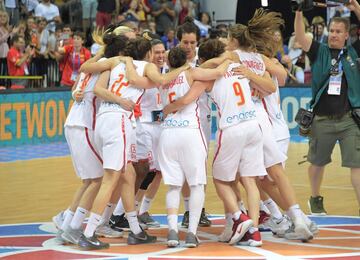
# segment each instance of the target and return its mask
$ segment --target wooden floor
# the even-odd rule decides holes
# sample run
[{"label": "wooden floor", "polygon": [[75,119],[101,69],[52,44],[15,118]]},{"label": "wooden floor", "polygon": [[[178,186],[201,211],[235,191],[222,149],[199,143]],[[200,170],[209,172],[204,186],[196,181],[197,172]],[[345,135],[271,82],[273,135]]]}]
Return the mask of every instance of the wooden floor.
[{"label": "wooden floor", "polygon": [[[70,157],[61,157],[57,158],[40,159],[7,163],[0,163],[0,197],[1,205],[0,224],[51,221],[51,217],[67,207],[75,190],[80,183],[74,173]],[[349,170],[340,167],[340,154],[339,149],[337,146],[333,155],[333,163],[327,167],[322,189],[322,193],[325,198],[325,205],[329,214],[334,215],[358,215],[359,210],[355,195],[350,180],[350,175]],[[305,212],[308,212],[307,201],[310,191],[308,182],[307,171],[308,163],[298,165],[299,161],[303,160],[303,156],[307,153],[307,144],[291,144],[288,153],[289,159],[286,166],[286,171],[295,189],[298,200]],[[210,177],[208,177],[208,183],[206,198],[206,210],[210,213],[223,213],[222,207],[219,199],[216,194],[215,190]],[[151,213],[165,213],[165,195],[166,188],[162,186],[153,204]]]}]

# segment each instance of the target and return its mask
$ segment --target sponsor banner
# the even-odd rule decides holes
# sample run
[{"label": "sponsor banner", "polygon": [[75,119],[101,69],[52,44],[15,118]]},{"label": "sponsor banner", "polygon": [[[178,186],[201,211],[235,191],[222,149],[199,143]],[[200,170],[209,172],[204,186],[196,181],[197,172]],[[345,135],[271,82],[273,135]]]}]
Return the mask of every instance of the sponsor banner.
[{"label": "sponsor banner", "polygon": [[[65,141],[63,126],[69,111],[73,102],[70,91],[53,91],[49,92],[13,93],[3,93],[0,97],[0,147],[28,144],[38,144]],[[284,87],[280,89],[282,110],[290,130],[292,141],[307,141],[298,135],[298,127],[295,121],[295,115],[300,107],[308,108],[311,97],[311,89],[308,87]],[[217,129],[216,120],[216,111],[215,106],[212,106],[212,130],[213,138]]]},{"label": "sponsor banner", "polygon": [[50,92],[14,93],[7,94],[3,93],[0,97],[0,147],[4,147],[17,145],[49,143],[54,142],[65,141],[64,134],[64,122],[73,102],[71,98],[71,91],[52,91]]}]

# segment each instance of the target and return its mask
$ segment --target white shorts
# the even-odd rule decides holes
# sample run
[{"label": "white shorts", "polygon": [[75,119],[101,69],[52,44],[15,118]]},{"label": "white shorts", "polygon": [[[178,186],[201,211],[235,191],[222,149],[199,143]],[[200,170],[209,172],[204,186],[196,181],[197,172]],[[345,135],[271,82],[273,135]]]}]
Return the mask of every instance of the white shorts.
[{"label": "white shorts", "polygon": [[90,129],[82,127],[74,126],[66,126],[64,131],[66,140],[68,144],[71,155],[72,160],[75,171],[78,177],[82,179],[94,179],[99,178],[103,176],[103,171],[102,160],[99,154],[96,150],[94,144],[94,132]]},{"label": "white shorts", "polygon": [[118,171],[125,169],[126,165],[130,159],[131,151],[131,145],[133,142],[133,134],[134,130],[130,120],[126,116],[126,115],[120,112],[107,112],[99,115],[97,118],[95,130],[95,143],[98,150],[100,154],[103,159],[103,168]]},{"label": "white shorts", "polygon": [[255,119],[250,121],[246,121],[234,126],[229,127],[218,131],[216,137],[216,146],[213,164],[213,177],[218,180],[229,182],[236,180],[236,175],[239,171],[241,177],[248,177],[263,176],[267,175],[263,162],[263,149],[262,134],[258,123]]},{"label": "white shorts", "polygon": [[182,186],[185,180],[187,181],[190,186],[202,184],[206,184],[207,148],[202,138],[202,134],[200,129],[192,129],[188,128],[184,129],[178,128],[173,128],[171,129],[163,129],[161,133],[158,149],[158,159],[163,178],[166,185]]},{"label": "white shorts", "polygon": [[158,155],[157,151],[158,147],[159,140],[162,129],[161,125],[157,123],[137,123],[136,133],[137,143],[136,152],[137,152],[136,156],[138,160],[147,160],[149,163],[150,171],[156,170],[160,171],[160,167],[157,159]]},{"label": "white shorts", "polygon": [[265,168],[268,168],[274,165],[285,162],[287,160],[287,156],[281,151],[280,150],[278,145],[275,139],[270,121],[268,117],[267,113],[258,113],[258,110],[257,113],[257,121],[259,122],[263,136],[263,144],[264,162]]},{"label": "white shorts", "polygon": [[277,143],[279,150],[284,154],[282,155],[287,156],[289,144],[290,142],[290,138],[285,138],[287,139],[277,140],[276,144]]}]

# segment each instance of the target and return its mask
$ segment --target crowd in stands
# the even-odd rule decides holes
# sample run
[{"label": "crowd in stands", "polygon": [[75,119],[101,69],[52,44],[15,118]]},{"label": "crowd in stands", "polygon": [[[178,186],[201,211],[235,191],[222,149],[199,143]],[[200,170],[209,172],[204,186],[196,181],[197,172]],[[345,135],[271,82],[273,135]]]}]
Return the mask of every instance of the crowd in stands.
[{"label": "crowd in stands", "polygon": [[[48,0],[0,0],[0,75],[18,76],[35,75],[42,76],[42,80],[36,84],[43,87],[64,86],[71,87],[82,63],[96,53],[98,46],[92,43],[91,36],[91,30],[103,30],[111,23],[122,23],[136,30],[139,34],[146,30],[157,34],[163,42],[167,50],[176,46],[178,42],[176,35],[176,27],[182,24],[186,16],[194,16],[196,25],[201,29],[201,38],[218,37],[226,41],[227,33],[227,25],[212,23],[210,15],[205,12],[201,12],[200,0],[61,0],[52,1]],[[282,64],[286,66],[289,72],[288,84],[310,83],[310,65],[309,60],[296,41],[294,36],[284,40],[281,31],[276,31],[273,39],[279,43],[277,57]],[[327,43],[327,22],[323,17],[317,16],[312,19],[311,24],[305,21],[307,33],[320,42]],[[12,81],[0,79],[0,87],[23,88],[31,85],[27,79],[21,77]],[[359,28],[357,24],[352,24],[349,44],[359,40]],[[335,15],[346,15],[346,12],[334,12]]]}]

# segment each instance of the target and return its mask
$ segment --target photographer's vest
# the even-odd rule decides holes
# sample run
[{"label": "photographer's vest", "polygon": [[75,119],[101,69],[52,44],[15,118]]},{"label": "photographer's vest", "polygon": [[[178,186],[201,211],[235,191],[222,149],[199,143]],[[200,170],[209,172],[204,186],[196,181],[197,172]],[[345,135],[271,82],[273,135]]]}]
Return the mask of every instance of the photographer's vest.
[{"label": "photographer's vest", "polygon": [[[312,76],[312,99],[310,104],[312,108],[316,105],[324,91],[328,87],[329,83],[331,64],[331,54],[330,50],[328,46],[324,44],[320,44],[318,51],[317,57],[315,61],[311,66]],[[358,57],[356,50],[352,46],[348,46],[346,51],[344,55],[342,55],[340,59],[342,64],[342,68],[346,78],[348,87],[348,98],[352,108],[360,108],[360,70],[359,66],[356,61]]]}]

